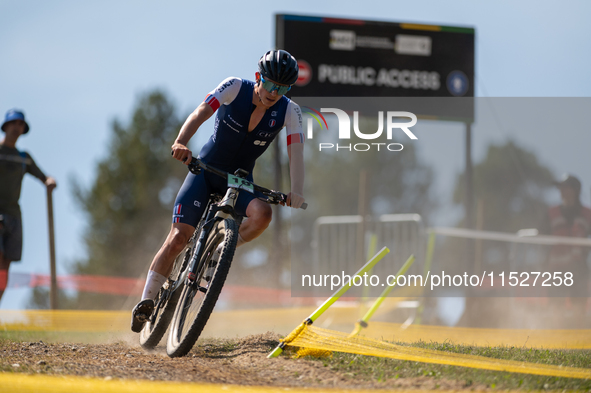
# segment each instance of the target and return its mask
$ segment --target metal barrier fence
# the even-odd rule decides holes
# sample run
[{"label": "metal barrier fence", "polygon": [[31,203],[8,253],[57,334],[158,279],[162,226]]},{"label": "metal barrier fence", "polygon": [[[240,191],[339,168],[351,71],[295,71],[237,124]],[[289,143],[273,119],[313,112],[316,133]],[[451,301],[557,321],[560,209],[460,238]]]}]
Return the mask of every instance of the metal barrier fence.
[{"label": "metal barrier fence", "polygon": [[446,260],[453,261],[457,264],[457,260],[468,258],[468,262],[464,268],[478,274],[487,269],[489,271],[494,268],[510,271],[517,271],[524,268],[541,269],[548,269],[562,264],[567,265],[574,260],[587,260],[591,249],[591,239],[574,237],[539,235],[537,229],[527,229],[521,230],[516,233],[507,233],[457,228],[434,227],[427,230],[428,232],[439,236],[441,245],[449,244],[452,238],[474,242],[473,255],[465,255],[466,243],[459,243],[454,247],[440,247],[436,253],[439,264]]},{"label": "metal barrier fence", "polygon": [[[536,279],[535,273],[540,272],[540,283],[553,271],[563,271],[554,267],[561,257],[580,253],[591,268],[591,239],[549,236],[539,236],[535,230],[522,230],[516,234],[454,228],[426,228],[419,214],[387,215],[363,221],[360,216],[327,216],[318,218],[313,228],[312,263],[306,265],[306,274],[327,275],[353,274],[367,259],[367,249],[371,247],[370,237],[375,237],[376,249],[386,246],[392,251],[370,273],[380,276],[380,284],[385,275],[393,274],[409,255],[414,254],[418,260],[407,274],[423,275],[428,262],[428,270],[433,273],[453,275],[476,274],[479,278],[486,272],[485,284],[477,287],[467,286],[442,286],[436,291],[423,291],[419,296],[424,302],[426,297],[470,297],[466,301],[463,322],[464,326],[478,326],[523,328],[542,327],[547,328],[584,327],[591,326],[578,320],[591,315],[591,282],[583,279],[584,275],[571,271],[578,286],[543,288],[530,281]],[[424,321],[438,323],[435,299],[423,316]],[[377,296],[383,288],[372,286],[369,290],[358,288],[353,296]],[[401,292],[392,292],[394,296],[413,296],[413,292],[404,292],[401,287]],[[521,286],[513,286],[512,281],[517,274]],[[520,272],[530,272],[530,280],[524,284],[523,280],[528,276]],[[363,259],[359,260],[360,243],[363,248]],[[320,288],[308,288],[313,293],[318,293]],[[552,281],[560,280],[552,272]],[[363,242],[359,242],[360,233],[363,233]]]},{"label": "metal barrier fence", "polygon": [[[368,217],[364,223],[360,215],[350,216],[326,216],[320,217],[315,221],[312,247],[314,251],[314,263],[312,267],[312,274],[318,275],[325,274],[338,274],[342,271],[348,274],[354,273],[366,260],[371,247],[373,236],[373,243],[376,251],[386,245],[391,251],[374,269],[372,274],[385,275],[394,274],[405,260],[413,253],[417,259],[412,269],[413,274],[421,274],[423,270],[426,242],[424,225],[420,214],[387,214],[374,218]],[[360,235],[360,228],[365,229]],[[362,235],[362,241],[358,240]]]},{"label": "metal barrier fence", "polygon": [[437,238],[431,271],[437,273],[443,270],[450,275],[468,273],[484,278],[483,285],[455,287],[455,291],[447,296],[459,296],[466,297],[465,309],[461,322],[464,326],[498,328],[527,329],[578,329],[591,327],[591,297],[591,277],[587,272],[591,262],[591,239],[571,237],[538,235],[538,231],[534,229],[521,230],[516,233],[506,233],[487,231],[437,227],[427,231]]}]

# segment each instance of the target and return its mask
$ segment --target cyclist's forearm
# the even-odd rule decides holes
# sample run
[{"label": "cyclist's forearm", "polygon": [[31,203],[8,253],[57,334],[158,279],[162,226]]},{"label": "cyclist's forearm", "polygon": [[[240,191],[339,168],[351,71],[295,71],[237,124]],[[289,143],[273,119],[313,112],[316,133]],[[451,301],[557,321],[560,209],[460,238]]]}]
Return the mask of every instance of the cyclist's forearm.
[{"label": "cyclist's forearm", "polygon": [[214,112],[212,108],[207,104],[203,102],[198,107],[193,113],[191,113],[183,125],[175,142],[180,144],[187,145],[189,141],[196,132],[201,125],[212,116]]},{"label": "cyclist's forearm", "polygon": [[294,143],[288,146],[288,154],[290,162],[291,193],[293,192],[303,196],[304,175],[305,173],[304,166],[303,143]]}]

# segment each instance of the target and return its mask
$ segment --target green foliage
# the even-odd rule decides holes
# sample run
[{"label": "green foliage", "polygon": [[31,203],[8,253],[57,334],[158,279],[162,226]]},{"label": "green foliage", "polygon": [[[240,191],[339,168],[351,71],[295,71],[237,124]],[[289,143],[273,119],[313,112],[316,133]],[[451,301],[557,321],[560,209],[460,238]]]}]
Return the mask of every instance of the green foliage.
[{"label": "green foliage", "polygon": [[[353,135],[350,140],[339,140],[337,133],[328,131],[317,135],[307,143],[305,155],[306,166],[305,196],[309,205],[306,212],[293,212],[291,245],[292,251],[292,262],[298,266],[299,272],[309,273],[315,261],[311,245],[319,239],[313,239],[315,219],[322,216],[358,215],[362,211],[375,218],[383,214],[419,213],[428,224],[429,216],[436,205],[429,195],[434,176],[432,169],[420,160],[415,144],[410,141],[404,141],[402,151],[388,151],[385,145],[386,139],[378,140],[381,144],[379,152],[374,144],[369,151],[356,151],[352,147],[349,151],[348,146],[375,141],[361,139]],[[378,129],[378,125],[375,119],[360,119],[359,129],[366,134]],[[319,150],[319,143],[339,144],[339,151],[335,148]],[[384,246],[392,247],[393,243],[378,244],[378,249]],[[359,252],[361,258],[365,258],[365,251]],[[360,144],[358,150],[365,149]],[[366,189],[360,189],[364,183]],[[352,242],[357,238],[355,233]]]},{"label": "green foliage", "polygon": [[[50,309],[50,292],[49,288],[45,287],[34,287],[26,308],[35,309]],[[58,290],[57,297],[57,301],[59,308],[64,309],[68,309],[77,308],[75,303],[76,299],[68,296],[63,290]]]},{"label": "green foliage", "polygon": [[[490,144],[484,159],[473,166],[474,214],[477,229],[514,233],[521,229],[539,226],[544,220],[548,207],[545,201],[545,193],[549,188],[553,179],[551,171],[538,160],[535,154],[519,146],[513,141],[509,140],[503,144]],[[437,264],[443,270],[461,274],[464,271],[479,274],[484,270],[495,270],[509,269],[511,262],[520,263],[511,243],[494,241],[479,241],[475,242],[459,238],[446,238],[437,251]],[[501,322],[494,314],[481,308],[476,308],[471,311],[466,310],[465,317],[470,313],[474,325],[492,327]],[[454,203],[465,204],[465,173],[457,177],[454,195]],[[457,226],[465,226],[464,218]],[[460,324],[465,324],[466,320],[461,320]]]},{"label": "green foliage", "polygon": [[[113,121],[108,153],[97,165],[96,177],[89,189],[84,189],[78,182],[74,181],[75,197],[86,214],[88,226],[84,235],[87,257],[73,264],[73,273],[86,274],[137,277],[146,272],[153,256],[163,240],[169,227],[171,210],[177,192],[186,174],[186,167],[170,157],[170,148],[182,124],[172,104],[163,92],[154,91],[141,96],[127,125],[118,120]],[[80,293],[75,303],[81,308],[107,308],[118,307],[123,300],[118,297]]]},{"label": "green foliage", "polygon": [[[369,214],[420,213],[425,220],[434,207],[434,203],[430,198],[429,192],[433,179],[432,169],[419,160],[415,146],[412,142],[404,143],[403,151],[388,151],[383,143],[378,151],[374,145],[370,151],[351,151],[344,149],[332,149],[319,151],[318,141],[308,144],[311,148],[306,152],[307,168],[306,188],[315,198],[313,205],[323,209],[321,215],[341,215],[358,214],[360,174],[363,170],[368,175],[366,194]],[[361,118],[358,127],[366,133],[378,128],[375,120]],[[354,136],[346,142],[336,139],[336,135],[332,135],[334,139],[327,141],[341,146],[369,142]]]},{"label": "green foliage", "polygon": [[[493,231],[514,232],[520,229],[534,227],[540,223],[547,211],[547,205],[544,200],[544,193],[551,185],[553,178],[551,171],[538,160],[535,154],[519,146],[513,140],[501,145],[490,145],[484,160],[474,166],[473,181],[476,200],[482,201],[483,213],[483,229]],[[456,183],[454,198],[454,202],[463,204],[465,196],[465,174],[460,174]]]}]

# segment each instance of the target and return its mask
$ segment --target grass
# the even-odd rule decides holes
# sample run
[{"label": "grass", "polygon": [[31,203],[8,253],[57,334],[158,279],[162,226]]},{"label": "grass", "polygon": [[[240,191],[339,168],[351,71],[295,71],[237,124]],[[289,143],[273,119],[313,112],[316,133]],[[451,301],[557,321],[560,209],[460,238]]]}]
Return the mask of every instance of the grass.
[{"label": "grass", "polygon": [[[553,377],[475,369],[471,368],[405,361],[361,355],[341,353],[334,353],[332,357],[322,359],[310,357],[305,358],[318,362],[324,366],[343,373],[353,378],[361,378],[381,382],[392,379],[424,376],[438,380],[452,380],[459,381],[463,386],[484,385],[489,388],[496,389],[545,390],[591,390],[591,380]],[[509,347],[480,347],[457,345],[446,343],[431,343],[419,342],[410,345],[422,348],[501,359],[574,367],[591,368],[591,350],[552,350]],[[404,343],[396,343],[400,345],[409,345]]]},{"label": "grass", "polygon": [[[591,390],[591,380],[551,377],[503,372],[391,359],[336,352],[329,358],[306,357],[306,359],[316,363],[321,367],[327,367],[352,378],[383,382],[394,379],[421,377],[433,378],[436,386],[443,380],[457,381],[464,387],[486,387],[494,389],[545,390],[578,390],[587,391]],[[434,343],[418,342],[413,344],[395,343],[402,346],[411,346],[449,352],[482,356],[493,358],[583,368],[591,368],[591,350],[553,350],[510,347],[481,347],[458,345],[447,343]],[[29,342],[37,342],[41,340],[45,342],[98,343],[112,342],[118,339],[117,335],[103,333],[16,331],[0,331],[0,341]],[[222,356],[238,348],[237,339],[205,339],[200,341],[199,347],[208,358]],[[18,372],[27,372],[24,363]],[[1,371],[12,371],[2,367]]]},{"label": "grass", "polygon": [[206,339],[200,339],[198,343],[194,347],[194,349],[202,349],[209,357],[222,356],[235,350],[239,348],[239,346],[236,339],[204,338]]}]

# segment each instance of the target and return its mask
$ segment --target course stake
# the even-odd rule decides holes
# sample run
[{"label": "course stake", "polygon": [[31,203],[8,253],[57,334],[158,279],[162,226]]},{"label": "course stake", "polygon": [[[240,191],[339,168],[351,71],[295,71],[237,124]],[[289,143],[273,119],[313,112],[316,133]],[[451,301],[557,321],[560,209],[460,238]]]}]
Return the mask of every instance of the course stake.
[{"label": "course stake", "polygon": [[345,284],[339,289],[320,306],[282,341],[268,356],[268,358],[274,358],[281,354],[285,345],[294,339],[306,326],[311,324],[320,316],[333,304],[352,286],[353,278],[356,276],[361,276],[373,268],[384,256],[391,251],[385,246],[357,272],[355,274],[349,282]]}]

